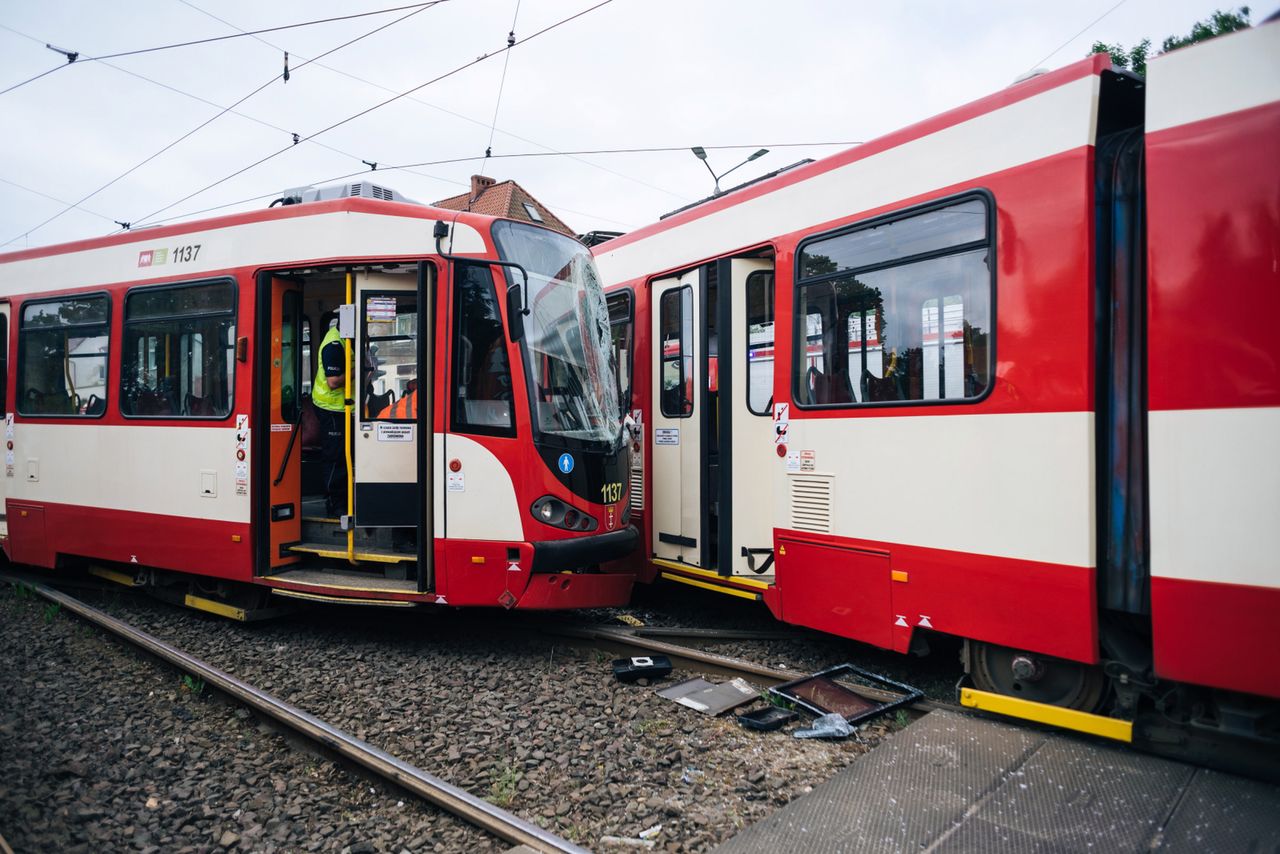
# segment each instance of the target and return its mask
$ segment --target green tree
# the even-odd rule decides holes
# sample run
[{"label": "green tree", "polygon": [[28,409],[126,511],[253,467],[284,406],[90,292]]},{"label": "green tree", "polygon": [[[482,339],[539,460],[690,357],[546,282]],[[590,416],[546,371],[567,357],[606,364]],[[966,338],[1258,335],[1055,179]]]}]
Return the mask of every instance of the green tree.
[{"label": "green tree", "polygon": [[[1159,53],[1163,53],[1250,27],[1250,7],[1244,6],[1233,12],[1217,10],[1207,20],[1196,22],[1188,36],[1170,36],[1164,39]],[[1089,54],[1108,53],[1117,67],[1131,70],[1145,77],[1147,60],[1152,56],[1150,39],[1145,39],[1128,50],[1121,44],[1108,44],[1096,40]]]}]

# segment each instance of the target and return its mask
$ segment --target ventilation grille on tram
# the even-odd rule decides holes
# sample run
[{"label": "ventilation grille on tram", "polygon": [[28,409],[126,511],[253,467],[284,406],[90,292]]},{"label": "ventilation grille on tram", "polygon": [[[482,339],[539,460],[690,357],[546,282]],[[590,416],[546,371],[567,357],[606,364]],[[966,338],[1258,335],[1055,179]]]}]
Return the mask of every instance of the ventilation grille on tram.
[{"label": "ventilation grille on tram", "polygon": [[831,533],[831,503],[832,481],[829,476],[809,475],[793,475],[789,478],[791,485],[791,523],[793,529],[817,533]]},{"label": "ventilation grille on tram", "polygon": [[633,468],[630,472],[630,490],[629,505],[632,512],[639,512],[643,510],[643,470],[639,468]]}]

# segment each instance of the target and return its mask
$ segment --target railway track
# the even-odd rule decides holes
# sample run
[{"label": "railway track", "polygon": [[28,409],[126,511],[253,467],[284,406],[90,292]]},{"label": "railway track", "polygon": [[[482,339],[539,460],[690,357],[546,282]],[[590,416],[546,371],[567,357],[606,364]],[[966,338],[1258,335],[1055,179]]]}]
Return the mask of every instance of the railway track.
[{"label": "railway track", "polygon": [[509,843],[547,854],[584,854],[587,850],[383,751],[354,736],[179,649],[129,625],[73,597],[42,584],[21,581],[37,594],[114,636],[205,682],[209,686],[309,741],[376,776]]}]

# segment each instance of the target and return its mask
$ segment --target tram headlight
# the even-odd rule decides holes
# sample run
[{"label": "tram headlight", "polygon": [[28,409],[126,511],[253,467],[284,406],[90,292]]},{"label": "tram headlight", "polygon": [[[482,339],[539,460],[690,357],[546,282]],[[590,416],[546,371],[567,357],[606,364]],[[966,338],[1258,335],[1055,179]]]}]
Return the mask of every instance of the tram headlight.
[{"label": "tram headlight", "polygon": [[571,507],[561,500],[552,496],[543,496],[533,503],[530,510],[534,517],[545,524],[571,531],[589,532],[597,529],[598,523],[594,517]]}]

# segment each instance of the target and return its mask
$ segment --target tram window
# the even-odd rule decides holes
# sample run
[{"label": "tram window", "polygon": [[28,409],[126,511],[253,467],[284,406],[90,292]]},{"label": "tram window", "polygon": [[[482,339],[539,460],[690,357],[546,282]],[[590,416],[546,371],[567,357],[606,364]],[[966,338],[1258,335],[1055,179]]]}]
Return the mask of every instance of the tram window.
[{"label": "tram window", "polygon": [[225,418],[230,414],[234,398],[236,286],[229,281],[210,284],[167,286],[132,290],[126,297],[121,385],[121,412],[129,417],[198,418]]},{"label": "tram window", "polygon": [[993,277],[986,199],[973,197],[960,203],[869,226],[806,244],[800,250],[797,318],[805,318],[804,357],[796,359],[795,394],[800,406],[972,400],[984,396],[991,380],[990,341]]},{"label": "tram window", "polygon": [[417,413],[418,377],[417,349],[418,317],[416,293],[398,291],[394,292],[364,292],[364,315],[366,351],[366,364],[371,371],[364,395],[365,418],[378,420],[413,421]]},{"label": "tram window", "polygon": [[24,303],[19,330],[19,358],[20,372],[18,410],[21,414],[37,416],[102,416],[106,409],[106,375],[109,345],[109,298],[105,295],[82,296]]},{"label": "tram window", "polygon": [[631,409],[634,330],[634,315],[632,305],[633,298],[630,291],[621,291],[609,296],[607,302],[611,328],[612,362],[619,395],[621,417],[625,417]]},{"label": "tram window", "polygon": [[661,409],[663,416],[679,418],[692,416],[694,407],[692,391],[693,363],[692,341],[693,333],[693,307],[692,288],[688,285],[663,293],[660,303]]},{"label": "tram window", "polygon": [[750,413],[771,417],[775,360],[774,313],[774,273],[766,271],[756,271],[749,275],[746,282],[747,362],[747,403]]},{"label": "tram window", "polygon": [[456,277],[451,424],[454,431],[498,435],[514,435],[511,375],[504,329],[495,294],[492,275],[487,267],[470,264],[458,264]]}]

